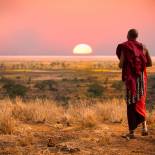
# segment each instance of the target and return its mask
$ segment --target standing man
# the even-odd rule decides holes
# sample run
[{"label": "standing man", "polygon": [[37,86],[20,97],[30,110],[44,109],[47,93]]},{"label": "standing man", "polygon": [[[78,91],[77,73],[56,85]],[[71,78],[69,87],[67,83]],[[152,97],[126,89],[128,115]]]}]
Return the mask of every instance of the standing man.
[{"label": "standing man", "polygon": [[147,78],[146,67],[148,67],[152,66],[152,63],[151,58],[147,49],[143,44],[138,42],[137,40],[138,36],[138,33],[136,29],[130,29],[128,32],[127,37],[127,41],[118,45],[117,48],[116,53],[120,61],[119,63],[119,67],[122,68],[122,80],[124,81],[126,88],[126,93],[127,113],[129,130],[129,134],[126,135],[125,138],[131,139],[135,138],[134,133],[135,130],[140,123],[142,123],[142,135],[144,136],[148,135],[148,132],[146,124],[146,109],[145,102],[146,98],[147,82]]}]

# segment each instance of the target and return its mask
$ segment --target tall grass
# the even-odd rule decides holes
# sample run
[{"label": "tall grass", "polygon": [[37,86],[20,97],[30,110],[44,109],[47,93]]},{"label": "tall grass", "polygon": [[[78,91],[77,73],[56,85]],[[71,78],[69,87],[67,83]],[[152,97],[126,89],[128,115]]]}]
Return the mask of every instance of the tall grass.
[{"label": "tall grass", "polygon": [[41,101],[43,100],[30,101],[27,103],[23,103],[19,98],[14,106],[13,104],[12,113],[13,117],[21,121],[35,123],[54,123],[63,117],[64,110],[62,106],[58,106],[55,102],[51,101]]},{"label": "tall grass", "polygon": [[11,102],[9,101],[11,100],[3,100],[2,102],[1,100],[0,107],[0,133],[8,134],[12,134],[14,130],[16,121],[15,120],[12,114],[12,110],[13,106]]},{"label": "tall grass", "polygon": [[[82,127],[93,127],[101,123],[108,122],[116,123],[120,123],[126,120],[126,105],[124,100],[122,99],[115,99],[102,101],[99,101],[93,104],[91,102],[87,101],[81,101],[75,104],[76,103],[72,104],[71,103],[66,107],[64,107],[52,101],[47,100],[43,101],[42,100],[30,101],[28,103],[24,103],[21,99],[17,98],[15,102],[16,103],[13,103],[8,99],[0,101],[0,133],[6,134],[10,134],[13,133],[13,132],[16,127],[16,122],[29,123],[47,123],[53,125],[58,124],[56,123],[63,125],[61,126],[68,125],[78,125]],[[151,116],[149,114],[149,119],[153,120]]]}]

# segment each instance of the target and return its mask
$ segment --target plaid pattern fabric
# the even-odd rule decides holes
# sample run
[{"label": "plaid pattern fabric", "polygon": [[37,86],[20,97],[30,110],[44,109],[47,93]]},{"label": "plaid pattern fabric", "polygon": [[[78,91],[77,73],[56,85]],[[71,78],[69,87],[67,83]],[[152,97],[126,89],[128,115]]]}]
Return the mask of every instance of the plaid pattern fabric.
[{"label": "plaid pattern fabric", "polygon": [[140,76],[137,78],[136,85],[136,95],[134,96],[132,95],[130,90],[128,88],[127,90],[126,97],[127,103],[128,105],[136,103],[141,97],[142,96],[144,95],[144,73],[142,72]]}]

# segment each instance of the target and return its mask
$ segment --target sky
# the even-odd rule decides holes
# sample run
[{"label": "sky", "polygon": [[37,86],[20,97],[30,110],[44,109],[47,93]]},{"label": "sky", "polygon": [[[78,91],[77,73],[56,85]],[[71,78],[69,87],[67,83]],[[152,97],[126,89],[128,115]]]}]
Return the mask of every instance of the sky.
[{"label": "sky", "polygon": [[126,35],[129,28],[136,28],[139,32],[139,41],[144,43],[149,50],[151,55],[155,55],[155,0],[0,0],[0,55],[72,55],[74,47],[78,44],[85,43],[91,46],[93,50],[93,55],[115,55],[116,47],[118,43],[126,41]]}]

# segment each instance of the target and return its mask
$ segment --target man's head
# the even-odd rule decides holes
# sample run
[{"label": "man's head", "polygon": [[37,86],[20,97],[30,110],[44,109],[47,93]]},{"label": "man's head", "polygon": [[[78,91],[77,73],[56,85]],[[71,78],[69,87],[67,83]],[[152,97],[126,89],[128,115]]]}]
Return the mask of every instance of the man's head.
[{"label": "man's head", "polygon": [[127,38],[129,40],[136,40],[138,36],[138,31],[135,29],[131,29],[128,31]]}]

